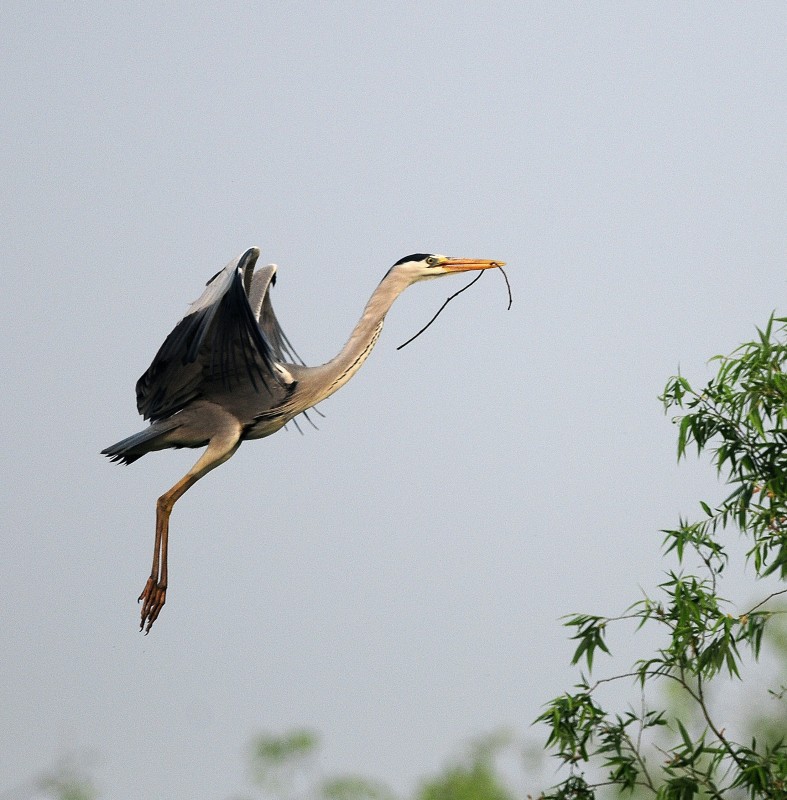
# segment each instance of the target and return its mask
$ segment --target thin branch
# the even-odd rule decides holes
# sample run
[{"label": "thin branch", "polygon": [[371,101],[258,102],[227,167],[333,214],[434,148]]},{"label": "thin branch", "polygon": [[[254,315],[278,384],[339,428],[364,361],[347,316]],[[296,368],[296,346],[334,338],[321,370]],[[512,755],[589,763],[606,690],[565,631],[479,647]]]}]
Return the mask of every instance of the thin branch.
[{"label": "thin branch", "polygon": [[[772,593],[759,603],[754,606],[747,612],[742,616],[747,616],[766,603],[773,598],[780,595],[787,594],[787,589],[783,589]],[[773,613],[779,613],[778,611]]]},{"label": "thin branch", "polygon": [[624,730],[624,735],[630,746],[633,750],[634,754],[649,787],[655,792],[657,791],[652,780],[641,752],[642,739],[646,714],[646,707],[644,685],[641,688],[641,717],[640,715],[636,744],[635,748],[627,733]]},{"label": "thin branch", "polygon": [[[642,730],[642,724],[643,720],[641,718],[640,723],[640,729],[638,734],[636,747],[628,734],[624,730],[623,736],[640,767],[641,772],[645,779],[645,783],[637,782],[651,789],[655,794],[657,790],[647,768],[646,762],[642,756],[640,750]],[[643,699],[643,719],[644,717],[644,697]]]},{"label": "thin branch", "polygon": [[449,302],[476,283],[483,275],[485,271],[480,271],[472,281],[461,289],[448,297],[427,324],[415,334],[402,344],[395,349],[400,350],[422,334],[437,318]]},{"label": "thin branch", "polygon": [[697,701],[703,713],[703,715],[708,725],[733,760],[740,769],[744,769],[745,763],[741,761],[726,738],[724,737],[723,732],[717,728],[710,717],[707,707],[705,703],[701,677],[697,676]]},{"label": "thin branch", "polygon": [[669,678],[677,682],[685,688],[685,681],[680,677],[669,672],[662,672],[655,670],[650,670],[643,673],[639,671],[625,673],[611,677],[598,679],[592,686],[588,686],[586,691],[590,695],[600,685],[604,683],[608,683],[627,678],[640,678],[643,674],[649,678],[656,678],[660,677]]},{"label": "thin branch", "polygon": [[[400,350],[422,334],[436,319],[452,299],[468,289],[484,275],[486,271],[480,271],[471,282],[447,298],[435,314],[425,326],[414,335],[395,349]],[[497,265],[497,269],[503,274],[508,293],[508,303],[507,310],[510,310],[512,303],[512,296],[511,287],[507,275],[501,266]]]},{"label": "thin branch", "polygon": [[510,310],[512,305],[512,295],[511,288],[506,272],[501,268],[503,267],[498,267],[499,271],[503,274],[507,289],[508,293],[509,302],[508,303],[507,310]]}]

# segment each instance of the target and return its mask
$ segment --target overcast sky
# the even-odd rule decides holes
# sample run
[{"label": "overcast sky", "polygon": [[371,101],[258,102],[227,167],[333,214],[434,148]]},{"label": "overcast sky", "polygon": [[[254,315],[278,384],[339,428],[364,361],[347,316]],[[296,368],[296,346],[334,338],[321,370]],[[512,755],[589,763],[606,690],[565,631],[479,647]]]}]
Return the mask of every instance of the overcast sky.
[{"label": "overcast sky", "polygon": [[[529,726],[545,702],[575,681],[560,616],[571,611],[616,613],[661,580],[660,530],[722,493],[707,463],[675,464],[675,432],[656,398],[676,369],[699,383],[709,375],[706,358],[732,349],[785,304],[787,10],[783,2],[743,3],[34,3],[6,0],[0,9],[2,216],[5,421],[0,686],[0,794],[69,753],[96,752],[95,779],[105,798],[219,799],[244,790],[249,737],[305,725],[323,733],[325,772],[351,771],[377,777],[404,791],[438,768],[467,737],[502,726],[539,738]],[[155,498],[182,476],[199,454],[193,451],[157,452],[124,469],[99,456],[100,449],[144,427],[135,410],[134,383],[208,277],[252,244],[281,268],[273,299],[282,325],[307,363],[321,363],[338,352],[373,288],[392,262],[413,251],[506,260],[515,301],[509,312],[503,276],[492,273],[454,301],[427,333],[399,353],[394,348],[420,328],[463,279],[457,276],[413,287],[394,306],[376,351],[350,385],[322,405],[319,426],[250,443],[188,493],[172,514],[168,602],[150,636],[139,635],[137,598],[150,568]]]}]

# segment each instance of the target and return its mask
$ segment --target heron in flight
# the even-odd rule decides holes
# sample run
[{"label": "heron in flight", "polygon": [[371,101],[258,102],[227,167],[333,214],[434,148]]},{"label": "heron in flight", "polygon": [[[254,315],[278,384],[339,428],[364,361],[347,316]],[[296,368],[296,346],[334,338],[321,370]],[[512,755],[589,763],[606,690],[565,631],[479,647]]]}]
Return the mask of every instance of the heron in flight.
[{"label": "heron in flight", "polygon": [[151,573],[138,600],[142,603],[140,629],[148,633],[165,603],[168,578],[167,553],[169,518],[175,502],[206,473],[228,460],[244,440],[267,437],[338,390],[358,371],[378,340],[385,317],[395,299],[409,286],[419,281],[459,272],[484,270],[502,266],[505,262],[451,257],[432,254],[414,254],[395,262],[377,286],[343,349],[322,366],[308,367],[302,363],[276,319],[270,300],[270,287],[275,283],[276,265],[254,269],[260,250],[255,247],[246,251],[208,281],[207,287],[168,336],[149,367],[136,384],[137,409],[150,424],[147,428],[101,451],[112,460],[130,464],[152,450],[207,447],[192,468],[157,500],[154,550]]}]

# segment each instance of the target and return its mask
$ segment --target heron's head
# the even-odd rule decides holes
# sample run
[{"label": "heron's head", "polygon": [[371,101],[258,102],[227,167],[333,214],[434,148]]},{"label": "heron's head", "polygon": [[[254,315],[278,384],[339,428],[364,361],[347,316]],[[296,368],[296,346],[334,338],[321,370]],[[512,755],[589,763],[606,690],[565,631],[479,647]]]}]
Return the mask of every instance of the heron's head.
[{"label": "heron's head", "polygon": [[438,254],[425,254],[421,253],[407,256],[396,262],[391,269],[406,275],[413,282],[442,276],[459,272],[476,271],[503,266],[505,262],[479,259],[454,258]]}]

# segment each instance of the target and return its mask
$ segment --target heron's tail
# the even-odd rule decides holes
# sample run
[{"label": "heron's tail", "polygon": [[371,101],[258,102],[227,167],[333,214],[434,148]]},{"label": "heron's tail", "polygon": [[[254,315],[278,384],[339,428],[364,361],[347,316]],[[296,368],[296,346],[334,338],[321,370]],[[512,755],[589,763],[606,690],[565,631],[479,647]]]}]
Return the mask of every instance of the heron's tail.
[{"label": "heron's tail", "polygon": [[129,465],[149,452],[173,445],[164,442],[164,436],[177,427],[177,423],[157,421],[144,430],[128,437],[102,450],[101,454],[106,455],[112,462],[121,462]]}]

